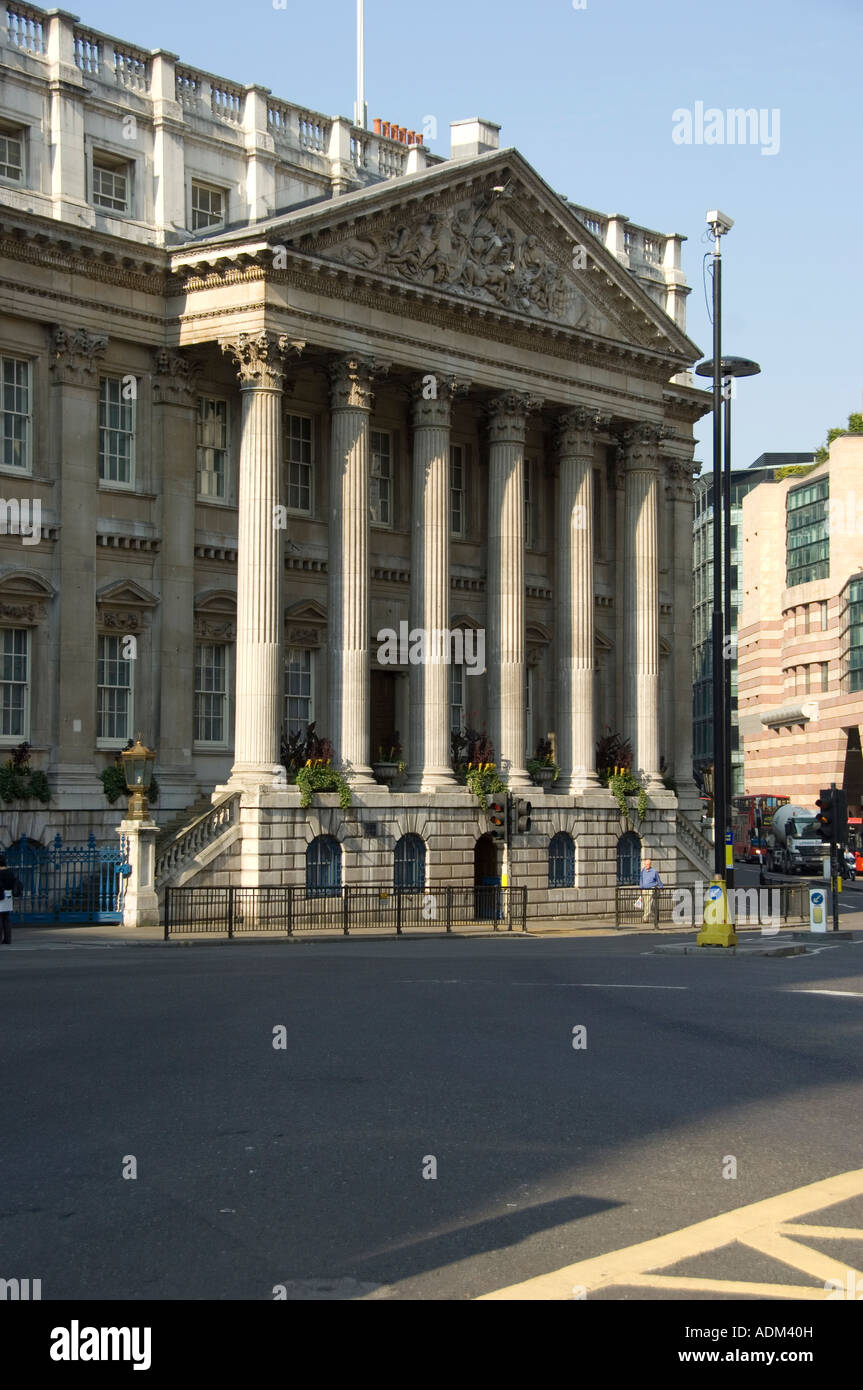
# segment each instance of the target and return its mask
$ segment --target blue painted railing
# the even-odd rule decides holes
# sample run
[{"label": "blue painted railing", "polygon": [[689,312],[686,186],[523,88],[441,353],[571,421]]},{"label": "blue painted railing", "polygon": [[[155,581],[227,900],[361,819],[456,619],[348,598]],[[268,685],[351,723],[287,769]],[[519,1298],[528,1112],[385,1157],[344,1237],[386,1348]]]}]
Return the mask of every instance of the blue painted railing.
[{"label": "blue painted railing", "polygon": [[23,924],[66,922],[121,922],[123,914],[123,897],[129,870],[127,837],[121,836],[116,844],[97,844],[92,833],[85,845],[64,845],[58,833],[49,846],[32,846],[24,836],[6,851],[7,866],[15,873],[23,888],[23,895],[16,900],[13,920]]}]

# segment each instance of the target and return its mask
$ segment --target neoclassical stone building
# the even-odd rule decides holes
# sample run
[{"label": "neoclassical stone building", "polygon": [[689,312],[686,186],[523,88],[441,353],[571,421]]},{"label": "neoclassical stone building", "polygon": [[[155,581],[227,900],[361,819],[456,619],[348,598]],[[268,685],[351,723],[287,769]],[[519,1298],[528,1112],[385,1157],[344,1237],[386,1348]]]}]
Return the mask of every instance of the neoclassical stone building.
[{"label": "neoclassical stone building", "polygon": [[[303,883],[311,842],[326,843],[344,882],[392,883],[396,846],[418,836],[427,883],[468,883],[493,868],[487,820],[451,771],[451,729],[485,726],[510,788],[530,788],[526,764],[540,738],[553,737],[561,772],[553,790],[531,789],[533,830],[514,845],[512,881],[529,884],[537,912],[608,910],[625,821],[595,775],[595,741],[608,728],[630,737],[651,798],[641,837],[668,882],[709,871],[691,776],[692,425],[707,407],[687,375],[699,351],[686,335],[680,241],[567,202],[485,121],[457,123],[450,159],[434,156],[409,132],[371,133],[331,119],[82,28],[70,15],[14,5],[0,55],[5,78],[0,116],[2,459],[8,527],[0,539],[0,639],[3,643],[2,745],[29,741],[53,788],[50,807],[6,809],[3,836],[109,835],[120,814],[107,808],[98,773],[137,731],[158,751],[159,822],[174,822],[159,851],[161,883]],[[328,794],[303,810],[280,765],[280,738],[311,720],[332,742],[353,790],[347,812]],[[486,667],[385,660],[378,633],[408,630],[473,632]],[[395,791],[375,782],[371,764],[399,731],[408,771]],[[565,837],[562,874],[548,856],[553,837]]]}]

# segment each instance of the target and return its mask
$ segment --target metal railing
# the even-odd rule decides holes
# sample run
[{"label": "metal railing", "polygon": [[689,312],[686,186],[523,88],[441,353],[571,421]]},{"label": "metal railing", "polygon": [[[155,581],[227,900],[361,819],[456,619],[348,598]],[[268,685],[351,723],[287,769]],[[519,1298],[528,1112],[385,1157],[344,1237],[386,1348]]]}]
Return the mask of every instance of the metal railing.
[{"label": "metal railing", "polygon": [[226,933],[229,938],[262,933],[295,934],[373,930],[394,931],[398,936],[411,932],[451,932],[463,927],[491,926],[493,931],[526,931],[527,887],[450,887],[416,890],[360,885],[329,889],[308,889],[302,886],[239,887],[235,886],[166,888],[164,906],[164,939],[173,935]]},{"label": "metal railing", "polygon": [[[704,888],[685,886],[675,888],[667,887],[644,890],[636,886],[617,886],[615,894],[615,926],[642,928],[646,930],[700,928],[703,922]],[[753,929],[790,921],[809,921],[808,884],[752,886],[729,890],[732,919],[739,930]]]}]

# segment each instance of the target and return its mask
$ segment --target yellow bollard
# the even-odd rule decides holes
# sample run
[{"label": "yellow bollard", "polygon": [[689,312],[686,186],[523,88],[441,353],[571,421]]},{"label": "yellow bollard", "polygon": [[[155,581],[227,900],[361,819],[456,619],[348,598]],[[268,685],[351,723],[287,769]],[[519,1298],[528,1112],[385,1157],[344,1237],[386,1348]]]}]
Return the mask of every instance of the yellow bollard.
[{"label": "yellow bollard", "polygon": [[697,937],[697,945],[703,946],[735,947],[738,943],[735,927],[729,911],[725,881],[719,875],[714,875],[707,889],[704,908],[703,926]]}]

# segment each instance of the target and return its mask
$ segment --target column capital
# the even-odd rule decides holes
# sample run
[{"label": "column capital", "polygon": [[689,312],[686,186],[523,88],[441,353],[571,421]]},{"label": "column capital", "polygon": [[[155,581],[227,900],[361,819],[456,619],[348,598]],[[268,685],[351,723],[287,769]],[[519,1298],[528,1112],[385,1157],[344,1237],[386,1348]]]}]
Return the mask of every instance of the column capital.
[{"label": "column capital", "polygon": [[491,444],[514,443],[523,443],[529,413],[540,409],[544,403],[542,398],[521,391],[505,391],[491,397],[486,406],[489,440]]},{"label": "column capital", "polygon": [[354,354],[345,354],[334,359],[327,365],[330,384],[330,403],[332,409],[359,409],[371,411],[373,402],[374,378],[388,374],[390,364],[380,362],[373,358]]},{"label": "column capital", "polygon": [[89,386],[97,386],[100,361],[109,342],[108,336],[92,334],[83,328],[67,329],[60,325],[53,325],[48,329],[51,358],[51,369],[56,381],[66,384]]},{"label": "column capital", "polygon": [[158,348],[153,351],[153,387],[155,404],[173,404],[183,406],[192,406],[195,402],[198,378],[203,367],[199,360],[191,358],[184,352],[163,348]]},{"label": "column capital", "polygon": [[607,430],[611,423],[611,416],[602,414],[598,409],[584,406],[578,406],[559,415],[554,423],[559,456],[573,455],[592,458],[598,434]]},{"label": "column capital", "polygon": [[659,445],[666,432],[666,427],[649,422],[636,422],[624,429],[621,437],[624,450],[624,465],[627,472],[635,470],[647,470],[656,472],[660,469]]},{"label": "column capital", "polygon": [[450,428],[452,407],[456,398],[468,392],[470,383],[451,377],[431,373],[413,379],[410,384],[411,420],[414,428],[431,427]]},{"label": "column capital", "polygon": [[693,482],[699,471],[698,465],[691,459],[687,460],[671,457],[667,457],[663,460],[665,472],[666,491],[671,500],[690,503],[693,499]]},{"label": "column capital", "polygon": [[305,347],[305,342],[292,340],[286,335],[264,330],[258,333],[241,333],[234,339],[221,341],[220,345],[223,352],[233,358],[240,379],[241,389],[259,389],[281,391],[284,386],[286,358],[295,356],[299,357]]}]

